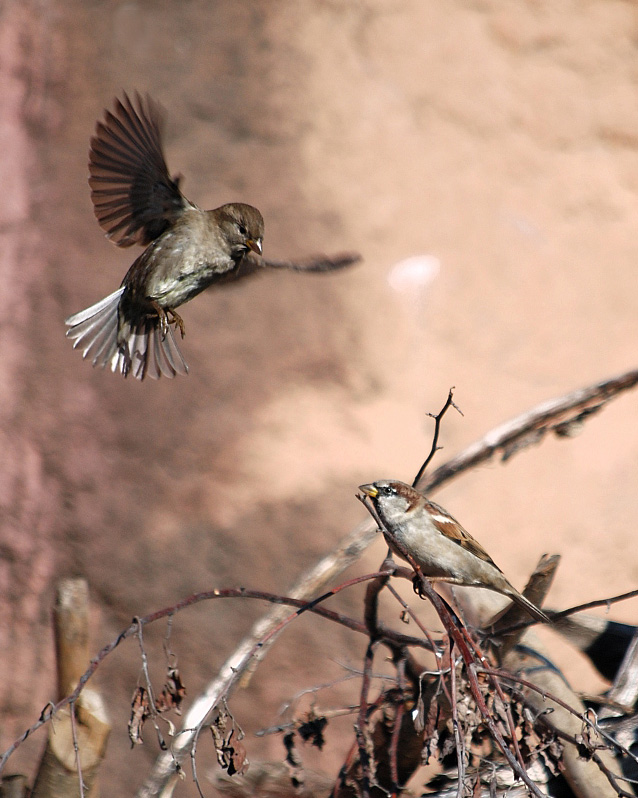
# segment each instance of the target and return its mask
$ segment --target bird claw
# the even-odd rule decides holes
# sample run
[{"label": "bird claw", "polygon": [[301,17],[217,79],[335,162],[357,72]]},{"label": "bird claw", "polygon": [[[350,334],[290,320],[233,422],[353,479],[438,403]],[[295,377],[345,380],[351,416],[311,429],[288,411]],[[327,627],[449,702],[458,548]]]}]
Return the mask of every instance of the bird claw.
[{"label": "bird claw", "polygon": [[179,329],[182,340],[185,336],[185,326],[183,320],[180,315],[176,313],[173,309],[170,308],[165,312],[171,315],[171,319],[170,323],[172,323]]},{"label": "bird claw", "polygon": [[424,594],[421,583],[421,578],[420,574],[415,573],[412,579],[413,589],[415,593],[418,597],[422,599],[424,598]]},{"label": "bird claw", "polygon": [[170,324],[174,324],[180,330],[181,338],[185,338],[185,326],[182,318],[176,311],[171,308],[163,309],[156,301],[152,301],[151,304],[159,319],[160,331],[162,339],[163,341],[168,333]]}]

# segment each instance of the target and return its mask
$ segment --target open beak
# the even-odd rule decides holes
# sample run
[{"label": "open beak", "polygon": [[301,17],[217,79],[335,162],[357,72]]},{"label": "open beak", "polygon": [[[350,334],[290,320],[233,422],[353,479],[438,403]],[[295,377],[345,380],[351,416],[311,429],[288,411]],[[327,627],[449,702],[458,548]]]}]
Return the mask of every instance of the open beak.
[{"label": "open beak", "polygon": [[247,239],[246,244],[249,248],[251,250],[257,254],[262,255],[262,239]]},{"label": "open beak", "polygon": [[371,498],[376,498],[378,494],[377,488],[372,484],[365,484],[360,486],[359,485],[359,489],[362,493]]}]

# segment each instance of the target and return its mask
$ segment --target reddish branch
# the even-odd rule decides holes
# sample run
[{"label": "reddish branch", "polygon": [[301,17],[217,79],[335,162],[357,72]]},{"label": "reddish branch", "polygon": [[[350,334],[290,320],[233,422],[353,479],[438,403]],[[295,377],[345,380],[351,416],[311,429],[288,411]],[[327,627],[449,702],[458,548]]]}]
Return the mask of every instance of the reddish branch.
[{"label": "reddish branch", "polygon": [[[415,480],[419,488],[430,492],[452,478],[500,454],[504,460],[529,445],[540,442],[546,434],[570,435],[588,418],[602,409],[606,403],[638,383],[638,370],[632,370],[618,377],[606,380],[545,403],[499,427],[427,476],[422,473],[437,449],[438,430],[443,413],[453,404],[451,392],[444,408],[435,419],[435,438],[429,457]],[[135,621],[93,659],[73,692],[55,705],[48,706],[37,720],[0,758],[0,773],[17,747],[64,706],[74,703],[102,661],[126,639],[139,632],[142,626],[173,615],[187,607],[205,600],[224,598],[252,598],[297,608],[295,612],[271,625],[242,660],[241,666],[224,688],[224,697],[254,656],[265,651],[265,645],[302,612],[310,611],[370,637],[370,660],[375,640],[390,644],[395,655],[409,646],[431,647],[428,641],[395,633],[380,626],[374,616],[374,636],[370,635],[370,618],[365,618],[368,625],[318,606],[328,597],[351,585],[388,575],[384,572],[353,579],[311,601],[244,589],[215,590],[193,595],[174,605]],[[420,576],[421,591],[434,606],[452,643],[461,654],[474,698],[489,730],[513,770],[536,796],[542,795],[508,747],[486,705],[476,676],[482,665],[468,644],[462,625],[427,580]],[[324,579],[324,584],[352,563],[374,536],[369,523],[349,536],[333,558],[327,557],[313,573],[302,578],[298,584],[311,583],[314,594]],[[339,268],[355,260],[347,254],[343,259],[318,258],[300,267],[306,271]],[[620,597],[590,603],[571,610],[611,603],[638,593],[633,591]],[[268,263],[270,268],[291,268],[290,264]],[[172,773],[179,767],[178,758],[172,757]],[[161,774],[165,784],[171,775],[170,768]],[[360,757],[366,751],[363,738],[359,747]],[[392,781],[396,784],[396,762],[392,768]],[[360,713],[360,732],[366,718]],[[366,694],[362,693],[362,707],[367,703]],[[402,723],[398,713],[394,723]],[[367,768],[368,779],[372,772]]]},{"label": "reddish branch", "polygon": [[[537,798],[544,798],[543,794],[531,779],[517,758],[511,751],[496,724],[487,706],[476,675],[476,668],[483,658],[482,654],[477,657],[468,644],[468,634],[459,618],[453,613],[445,600],[436,592],[427,578],[423,576],[416,562],[405,549],[402,554],[419,576],[418,585],[420,594],[428,599],[436,611],[450,640],[450,666],[453,671],[452,651],[455,646],[459,651],[464,663],[472,695],[487,727],[492,737],[507,760],[514,773],[520,778]],[[455,691],[451,690],[453,706],[456,699]]]},{"label": "reddish branch", "polygon": [[[4,753],[0,759],[0,773],[15,750],[34,732],[49,721],[59,710],[76,701],[80,694],[103,660],[124,641],[133,636],[139,636],[143,627],[164,618],[170,618],[178,612],[203,601],[234,598],[257,599],[276,604],[297,607],[296,611],[287,617],[255,646],[256,651],[289,623],[304,612],[308,611],[363,634],[368,635],[368,630],[365,624],[319,605],[326,599],[354,585],[384,576],[381,572],[355,578],[325,593],[311,602],[262,591],[240,588],[206,591],[192,595],[171,606],[134,620],[132,624],[109,643],[91,660],[89,666],[80,678],[74,691],[55,704],[48,704],[37,721],[22,734]],[[382,626],[380,634],[384,641],[393,646],[414,646],[427,649],[430,645],[428,641],[406,635],[399,634]]]}]

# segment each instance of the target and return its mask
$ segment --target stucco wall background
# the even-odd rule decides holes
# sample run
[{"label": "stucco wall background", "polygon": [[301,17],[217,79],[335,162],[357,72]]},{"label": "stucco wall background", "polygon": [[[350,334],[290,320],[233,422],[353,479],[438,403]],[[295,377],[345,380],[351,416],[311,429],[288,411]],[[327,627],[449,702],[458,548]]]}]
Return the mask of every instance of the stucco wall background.
[{"label": "stucco wall background", "polygon": [[[628,2],[535,3],[387,0],[360,2],[8,2],[0,6],[2,316],[1,467],[0,657],[10,677],[1,689],[3,750],[40,711],[53,692],[50,606],[55,579],[75,572],[88,576],[95,603],[95,650],[131,620],[198,590],[238,584],[285,592],[299,574],[365,516],[353,493],[362,481],[388,476],[410,480],[428,451],[431,428],[425,412],[438,410],[452,385],[464,416],[450,415],[443,426],[443,456],[451,455],[496,424],[544,399],[637,365],[638,60],[636,7]],[[92,214],[86,177],[88,142],[96,120],[121,89],[148,91],[168,109],[167,152],[170,170],[184,174],[184,193],[205,208],[236,199],[256,204],[266,219],[265,251],[273,258],[357,249],[365,262],[346,273],[324,276],[277,274],[202,295],[184,309],[189,378],[139,384],[90,368],[64,338],[63,318],[114,290],[134,256],[106,242]],[[638,556],[634,550],[638,461],[637,397],[629,395],[609,408],[572,441],[549,441],[511,461],[482,468],[440,491],[438,499],[476,536],[519,588],[544,550],[564,556],[548,604],[558,608],[632,589],[638,583]],[[283,639],[233,709],[247,732],[270,724],[290,692],[337,676],[344,662],[358,666],[362,642],[304,620]],[[175,622],[172,641],[192,696],[263,608],[230,603],[199,609]],[[140,668],[132,646],[105,665],[97,680],[111,697],[114,729],[104,772],[112,794],[131,794],[153,758],[153,745],[130,752],[125,735],[129,699]],[[332,750],[308,762],[336,766],[351,729],[347,722],[333,731]],[[282,757],[278,740],[248,738],[251,756]],[[421,280],[407,285],[403,259],[423,257]],[[30,768],[43,736],[16,754],[16,767]],[[362,561],[359,572],[374,570],[385,553],[380,540]],[[612,617],[634,622],[635,603],[613,608]],[[584,666],[577,667],[584,690],[600,685]],[[355,593],[343,606],[353,614],[361,606]]]}]

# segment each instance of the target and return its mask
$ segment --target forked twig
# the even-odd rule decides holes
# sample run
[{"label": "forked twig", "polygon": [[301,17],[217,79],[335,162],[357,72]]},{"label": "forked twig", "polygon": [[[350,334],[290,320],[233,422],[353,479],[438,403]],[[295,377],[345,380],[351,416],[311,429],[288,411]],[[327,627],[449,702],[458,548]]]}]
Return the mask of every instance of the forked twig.
[{"label": "forked twig", "polygon": [[[437,450],[438,430],[443,412],[453,405],[451,391],[445,407],[435,418],[435,439],[430,453],[414,482],[421,489],[433,490],[454,477],[499,453],[506,459],[530,444],[539,442],[549,431],[561,436],[570,435],[585,420],[602,409],[607,402],[638,384],[638,370],[632,370],[618,377],[603,381],[543,404],[497,428],[426,477],[424,471]],[[146,624],[206,598],[239,597],[264,598],[275,603],[288,604],[316,612],[365,633],[365,625],[315,606],[315,602],[304,601],[307,595],[316,595],[333,579],[356,560],[375,536],[374,524],[368,521],[352,532],[327,556],[299,580],[292,598],[276,597],[254,591],[213,591],[195,596],[141,620]],[[273,640],[284,619],[297,616],[279,607],[256,624],[251,635],[229,659],[217,678],[196,701],[200,718],[204,718],[221,695],[227,695],[228,684],[233,683],[253,658],[256,647],[262,652],[267,648],[257,646],[260,640]],[[100,664],[120,643],[138,630],[137,624],[133,624],[102,650],[93,660],[72,694],[61,701],[49,713],[45,713],[8,749],[0,760],[0,772],[14,749],[34,731],[49,720],[55,711],[77,699],[82,689]],[[179,766],[179,758],[171,752],[165,752],[158,758],[155,769],[138,795],[156,795],[174,776]],[[453,641],[468,658],[468,676],[475,681],[475,661],[461,636]],[[492,722],[494,735],[513,768],[520,776],[519,765]],[[432,598],[424,586],[424,593],[445,611],[445,604],[432,588]],[[185,738],[194,730],[190,716],[185,719]],[[402,637],[405,645],[417,645],[420,641],[397,635],[396,639]],[[274,268],[289,268],[289,266],[270,264]],[[617,599],[596,602],[603,605]],[[448,616],[453,627],[452,616]]]},{"label": "forked twig", "polygon": [[[570,434],[575,426],[599,410],[609,401],[638,384],[638,370],[631,370],[619,376],[603,381],[541,404],[529,411],[496,428],[437,469],[426,479],[422,478],[417,487],[430,492],[467,470],[489,459],[500,450],[504,459],[533,442],[539,442],[547,431],[562,435]],[[315,594],[356,561],[375,538],[375,528],[371,519],[365,521],[339,542],[335,548],[299,579],[291,594],[300,599]],[[159,755],[152,771],[138,794],[138,798],[149,798],[158,794],[174,775],[174,765],[170,757],[165,753]],[[277,624],[281,614],[276,608],[258,622],[227,663],[241,661],[242,655],[263,632]],[[211,682],[201,697],[204,702],[217,691],[215,686],[225,671],[225,665],[221,676]]]},{"label": "forked twig", "polygon": [[443,447],[438,447],[438,442],[442,420],[445,414],[450,407],[454,407],[462,416],[463,414],[459,407],[453,402],[453,395],[454,387],[451,387],[447,399],[443,407],[438,414],[427,413],[427,415],[435,420],[435,425],[431,447],[429,454],[419,470],[413,481],[412,486],[416,488],[421,480],[426,469],[438,450]]},{"label": "forked twig", "polygon": [[571,392],[563,396],[546,401],[493,429],[482,438],[469,446],[458,455],[442,465],[429,476],[421,479],[416,487],[427,492],[431,492],[458,475],[491,459],[497,453],[505,460],[532,444],[538,444],[550,432],[562,437],[567,437],[576,433],[585,421],[598,412],[610,401],[638,385],[638,368],[620,375]]}]

